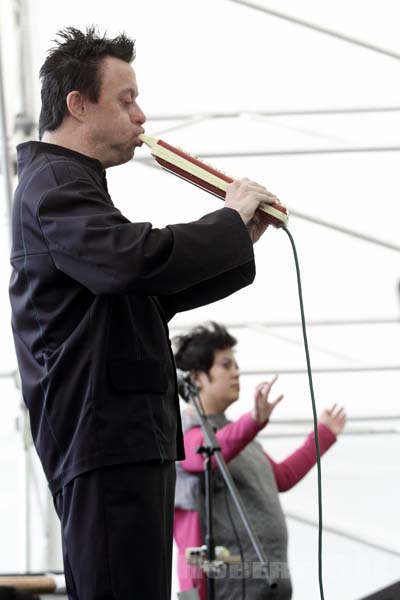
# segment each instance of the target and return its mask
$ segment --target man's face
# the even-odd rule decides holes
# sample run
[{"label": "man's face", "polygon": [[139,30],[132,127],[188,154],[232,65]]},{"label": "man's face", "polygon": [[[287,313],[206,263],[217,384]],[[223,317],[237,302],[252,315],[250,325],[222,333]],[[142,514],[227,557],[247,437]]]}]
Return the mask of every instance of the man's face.
[{"label": "man's face", "polygon": [[132,159],[136,146],[143,144],[137,136],[145,131],[142,126],[147,119],[137,103],[138,89],[134,70],[128,63],[113,57],[105,57],[100,68],[101,78],[100,96],[97,103],[87,102],[87,117],[85,125],[87,130],[87,134],[96,151],[96,155],[102,163],[105,168],[124,163]]},{"label": "man's face", "polygon": [[199,384],[201,397],[206,401],[208,409],[210,409],[214,412],[223,412],[227,407],[238,399],[240,390],[239,377],[239,368],[232,350],[233,349],[215,350],[213,364],[207,376],[205,373],[199,372],[196,380],[197,386]]}]

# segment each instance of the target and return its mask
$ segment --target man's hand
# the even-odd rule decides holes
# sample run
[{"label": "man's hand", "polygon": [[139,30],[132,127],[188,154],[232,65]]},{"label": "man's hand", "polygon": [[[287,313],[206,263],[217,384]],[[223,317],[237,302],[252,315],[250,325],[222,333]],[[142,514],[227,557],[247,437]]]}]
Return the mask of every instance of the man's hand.
[{"label": "man's hand", "polygon": [[284,396],[282,395],[278,396],[274,401],[270,402],[268,398],[270,391],[278,376],[275,376],[271,382],[263,382],[257,385],[254,396],[254,407],[251,413],[252,418],[257,422],[262,423],[266,421],[270,416],[277,404],[281,401]]},{"label": "man's hand", "polygon": [[327,426],[335,435],[339,435],[343,431],[346,421],[346,415],[342,406],[338,408],[336,403],[329,409],[325,409],[321,414],[318,421]]},{"label": "man's hand", "polygon": [[[246,178],[240,180],[236,180],[229,184],[226,191],[225,206],[237,210],[246,226],[248,226],[253,218],[255,212],[261,202],[271,204],[279,201],[275,195],[270,192],[263,186]],[[260,233],[257,238],[260,237]]]}]

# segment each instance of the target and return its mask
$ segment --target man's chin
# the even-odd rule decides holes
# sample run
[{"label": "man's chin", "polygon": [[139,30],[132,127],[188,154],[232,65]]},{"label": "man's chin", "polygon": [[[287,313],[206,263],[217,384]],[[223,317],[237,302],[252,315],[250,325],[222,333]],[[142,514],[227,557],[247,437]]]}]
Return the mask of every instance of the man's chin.
[{"label": "man's chin", "polygon": [[120,153],[124,155],[124,162],[126,162],[132,159],[134,156],[136,148],[136,145],[130,145],[124,150],[123,154],[122,152]]},{"label": "man's chin", "polygon": [[134,144],[133,148],[130,148],[128,154],[129,154],[129,158],[126,160],[128,161],[133,159],[135,155],[135,151],[137,146],[135,145]]},{"label": "man's chin", "polygon": [[134,156],[136,145],[131,144],[122,146],[114,146],[111,150],[110,163],[112,162],[111,166],[115,166],[123,164],[129,162]]},{"label": "man's chin", "polygon": [[125,164],[130,161],[134,158],[134,150],[136,149],[129,149],[129,150],[122,152],[120,152],[117,157],[116,155],[111,165],[109,166],[118,166],[124,164]]}]

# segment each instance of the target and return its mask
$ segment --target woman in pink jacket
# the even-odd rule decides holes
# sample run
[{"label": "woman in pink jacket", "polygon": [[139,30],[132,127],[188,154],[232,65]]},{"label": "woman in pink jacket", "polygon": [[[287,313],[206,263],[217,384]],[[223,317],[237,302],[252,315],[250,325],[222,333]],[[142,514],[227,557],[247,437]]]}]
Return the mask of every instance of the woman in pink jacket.
[{"label": "woman in pink jacket", "polygon": [[[233,351],[236,341],[225,328],[213,322],[208,326],[201,326],[175,339],[176,349],[175,358],[177,367],[185,371],[190,371],[197,386],[204,409],[216,433],[224,457],[267,557],[272,577],[278,580],[278,586],[274,591],[268,588],[261,574],[256,556],[219,472],[215,470],[213,481],[213,521],[215,544],[229,548],[230,554],[241,555],[244,565],[241,571],[234,565],[226,565],[215,581],[217,600],[240,600],[244,597],[250,600],[289,600],[293,593],[287,562],[287,529],[278,494],[290,489],[312,468],[316,461],[314,434],[310,433],[302,445],[282,462],[275,462],[254,439],[268,423],[270,415],[283,396],[270,400],[269,395],[276,378],[269,382],[262,382],[255,388],[253,409],[232,423],[225,415],[225,410],[239,398],[240,387],[238,366]],[[203,442],[203,435],[194,409],[189,406],[182,416],[186,459],[177,465],[174,535],[178,548],[178,573],[181,590],[198,589],[201,600],[206,598],[205,578],[199,570],[186,566],[185,549],[202,545],[205,519],[203,473],[203,457],[195,451]],[[333,444],[345,425],[344,409],[334,407],[324,410],[319,419],[318,428],[320,448],[323,454]]]}]

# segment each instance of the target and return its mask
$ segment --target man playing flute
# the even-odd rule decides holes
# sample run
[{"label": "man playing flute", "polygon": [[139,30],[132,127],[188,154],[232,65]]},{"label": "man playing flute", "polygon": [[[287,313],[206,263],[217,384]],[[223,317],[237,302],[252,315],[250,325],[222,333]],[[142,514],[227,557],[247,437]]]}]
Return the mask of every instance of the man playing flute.
[{"label": "man playing flute", "polygon": [[[176,313],[219,300],[253,282],[255,275],[253,244],[266,230],[253,216],[260,203],[274,203],[278,199],[261,185],[248,180],[234,181],[228,189],[224,206],[194,222],[157,229],[147,222],[132,222],[115,207],[107,188],[106,169],[132,160],[147,118],[138,103],[138,84],[131,64],[135,56],[135,43],[123,33],[113,39],[100,35],[95,26],[83,31],[70,27],[59,32],[59,38],[40,69],[42,105],[39,126],[39,141],[28,141],[18,146],[18,182],[13,205],[10,297],[12,308],[12,324],[24,399],[29,411],[33,437],[61,522],[66,583],[70,599],[166,600],[170,598],[175,461],[184,457],[174,360],[171,351],[167,323]],[[133,202],[138,202],[142,192],[133,188]]]}]

